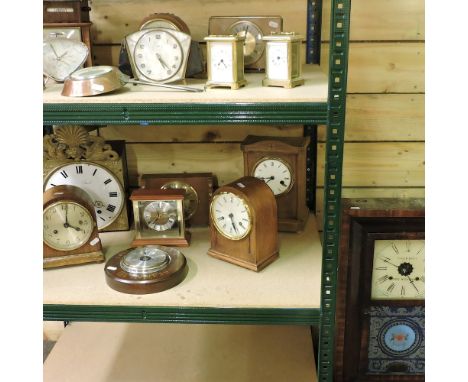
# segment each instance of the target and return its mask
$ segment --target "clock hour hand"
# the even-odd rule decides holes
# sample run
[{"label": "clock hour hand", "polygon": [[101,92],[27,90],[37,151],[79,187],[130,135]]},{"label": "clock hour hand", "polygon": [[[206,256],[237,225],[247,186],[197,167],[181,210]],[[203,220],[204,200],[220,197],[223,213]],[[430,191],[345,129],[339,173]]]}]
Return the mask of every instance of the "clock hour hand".
[{"label": "clock hour hand", "polygon": [[57,59],[57,60],[61,60],[60,59],[53,46],[53,44],[50,44],[50,46],[53,52]]},{"label": "clock hour hand", "polygon": [[164,61],[159,53],[156,53],[156,56],[161,65],[166,69],[170,69],[169,68]]},{"label": "clock hour hand", "polygon": [[236,233],[238,233],[238,231],[233,218],[233,214],[231,213],[228,215],[231,220],[232,225]]}]

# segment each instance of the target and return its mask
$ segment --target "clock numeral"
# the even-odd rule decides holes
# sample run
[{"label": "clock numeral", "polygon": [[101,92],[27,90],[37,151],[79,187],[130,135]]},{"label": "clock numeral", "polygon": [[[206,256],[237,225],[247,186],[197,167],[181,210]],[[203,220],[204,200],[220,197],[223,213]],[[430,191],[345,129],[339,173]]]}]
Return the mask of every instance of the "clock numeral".
[{"label": "clock numeral", "polygon": [[109,192],[109,197],[117,197],[118,195],[118,193],[116,192]]},{"label": "clock numeral", "polygon": [[405,290],[404,286],[402,286],[401,289],[401,296],[405,296],[406,291]]},{"label": "clock numeral", "polygon": [[103,221],[106,221],[104,220],[106,219],[101,216],[98,217]]},{"label": "clock numeral", "polygon": [[50,183],[50,186],[55,187],[56,185],[52,183]]},{"label": "clock numeral", "polygon": [[397,248],[395,243],[392,243],[392,249],[396,252],[394,253],[399,254],[399,252],[398,248]]},{"label": "clock numeral", "polygon": [[389,268],[387,267],[382,266],[380,267],[376,267],[375,270],[386,270]]},{"label": "clock numeral", "polygon": [[108,184],[113,181],[111,180],[113,179],[108,178],[110,179],[105,180],[104,183],[105,184],[107,185]]},{"label": "clock numeral", "polygon": [[64,170],[59,173],[65,178],[69,177],[68,176],[68,175],[65,170]]},{"label": "clock numeral", "polygon": [[95,175],[98,169],[95,169],[92,174],[92,176],[96,176]]},{"label": "clock numeral", "polygon": [[79,174],[83,174],[83,169],[82,165],[78,165],[80,166],[76,166],[76,173]]},{"label": "clock numeral", "polygon": [[381,277],[377,280],[379,283],[380,284],[384,283],[385,281],[389,279],[389,276],[387,275],[385,275]]},{"label": "clock numeral", "polygon": [[387,289],[388,292],[391,293],[395,287],[395,283],[392,283],[392,285],[391,283]]},{"label": "clock numeral", "polygon": [[116,207],[116,206],[109,204],[106,209],[108,211],[113,213],[115,211]]}]

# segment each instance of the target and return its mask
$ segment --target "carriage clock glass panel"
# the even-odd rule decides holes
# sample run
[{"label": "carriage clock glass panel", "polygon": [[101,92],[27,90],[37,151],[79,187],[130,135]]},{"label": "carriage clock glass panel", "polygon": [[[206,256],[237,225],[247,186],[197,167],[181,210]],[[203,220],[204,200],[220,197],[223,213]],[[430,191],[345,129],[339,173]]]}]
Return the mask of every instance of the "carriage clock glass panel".
[{"label": "carriage clock glass panel", "polygon": [[83,65],[88,57],[89,51],[88,47],[82,42],[64,38],[59,37],[43,40],[43,71],[45,75],[59,82],[62,82]]},{"label": "carriage clock glass panel", "polygon": [[425,296],[425,240],[375,240],[374,254],[371,287],[371,299],[376,300],[424,300]]},{"label": "carriage clock glass panel", "polygon": [[232,44],[229,42],[216,42],[212,44],[210,50],[210,66],[211,80],[214,82],[225,83],[229,83],[234,81],[233,63]]},{"label": "carriage clock glass panel", "polygon": [[119,215],[125,203],[123,188],[118,178],[107,169],[100,165],[89,162],[77,162],[60,166],[49,174],[44,183],[44,190],[59,185],[74,185],[79,187],[86,191],[91,197],[96,212],[97,222],[99,230],[103,229],[113,223]]},{"label": "carriage clock glass panel", "polygon": [[43,28],[43,40],[51,38],[64,38],[80,42],[82,42],[81,35],[81,29],[78,27],[56,28],[51,27]]}]

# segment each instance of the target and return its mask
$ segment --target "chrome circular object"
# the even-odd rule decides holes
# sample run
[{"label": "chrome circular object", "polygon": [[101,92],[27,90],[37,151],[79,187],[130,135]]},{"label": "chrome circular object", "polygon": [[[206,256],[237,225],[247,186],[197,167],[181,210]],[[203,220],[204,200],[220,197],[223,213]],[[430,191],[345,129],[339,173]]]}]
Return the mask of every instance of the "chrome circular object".
[{"label": "chrome circular object", "polygon": [[139,275],[147,275],[161,270],[167,267],[170,261],[170,258],[167,253],[158,248],[146,247],[141,247],[130,252],[122,258],[120,265],[121,265],[122,269],[129,273]]}]

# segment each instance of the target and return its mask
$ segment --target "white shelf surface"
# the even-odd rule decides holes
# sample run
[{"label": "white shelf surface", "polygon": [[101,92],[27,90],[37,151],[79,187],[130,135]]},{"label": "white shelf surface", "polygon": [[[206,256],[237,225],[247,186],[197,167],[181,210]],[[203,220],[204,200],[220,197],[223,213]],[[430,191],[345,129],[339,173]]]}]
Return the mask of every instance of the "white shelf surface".
[{"label": "white shelf surface", "polygon": [[[192,237],[190,247],[180,249],[187,258],[189,270],[186,278],[178,285],[170,289],[159,293],[143,295],[131,295],[115,291],[106,284],[104,272],[104,263],[83,265],[43,270],[43,304],[118,306],[149,306],[237,308],[320,308],[322,250],[315,218],[311,213],[304,231],[300,233],[279,233],[280,257],[260,272],[255,272],[212,257],[207,254],[210,244],[208,228],[191,229]],[[128,247],[134,235],[134,231],[105,233],[100,235],[107,259]]]},{"label": "white shelf surface", "polygon": [[[89,97],[68,97],[60,95],[64,84],[51,83],[46,85],[43,94],[43,104],[52,104],[81,103],[87,104],[112,103],[112,104],[157,103],[251,103],[271,102],[277,103],[312,102],[327,102],[328,90],[328,77],[318,65],[305,65],[303,73],[305,84],[291,89],[287,89],[275,87],[262,87],[262,79],[266,77],[264,73],[246,73],[247,85],[237,90],[219,88],[209,89],[201,93],[182,92],[145,85],[126,84],[122,89],[111,93]],[[185,85],[203,89],[206,82],[204,79],[185,79]]]},{"label": "white shelf surface", "polygon": [[157,324],[98,323],[74,322],[67,327],[44,363],[43,374],[45,382],[169,382],[282,382],[286,381],[303,382],[317,382],[310,328],[305,326],[191,325]]}]

